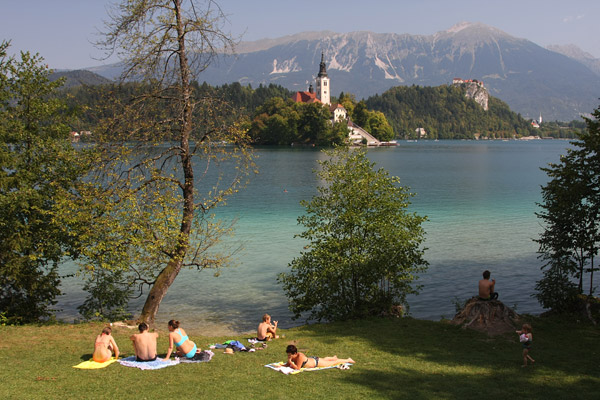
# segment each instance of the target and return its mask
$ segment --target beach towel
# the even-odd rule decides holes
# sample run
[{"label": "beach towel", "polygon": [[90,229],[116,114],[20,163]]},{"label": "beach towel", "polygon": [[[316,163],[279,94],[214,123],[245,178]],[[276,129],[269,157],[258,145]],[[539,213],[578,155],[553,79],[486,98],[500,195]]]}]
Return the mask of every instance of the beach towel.
[{"label": "beach towel", "polygon": [[179,364],[180,361],[178,359],[166,361],[162,359],[158,358],[156,360],[147,362],[140,362],[136,361],[136,356],[131,356],[118,361],[121,365],[129,367],[135,367],[144,370],[152,370],[159,369]]},{"label": "beach towel", "polygon": [[347,363],[342,363],[331,366],[326,367],[306,368],[302,368],[298,370],[288,367],[284,366],[285,362],[279,362],[275,363],[271,363],[264,366],[279,372],[281,372],[287,375],[300,373],[301,372],[317,371],[322,370],[335,368],[338,369],[348,369],[353,364]]},{"label": "beach towel", "polygon": [[194,358],[189,358],[185,357],[179,358],[179,362],[182,363],[194,363],[209,362],[215,354],[212,351],[208,350],[204,350],[195,354]]},{"label": "beach towel", "polygon": [[113,357],[107,361],[102,363],[97,362],[92,359],[82,362],[80,364],[73,366],[73,368],[86,369],[97,369],[104,368],[118,360]]}]

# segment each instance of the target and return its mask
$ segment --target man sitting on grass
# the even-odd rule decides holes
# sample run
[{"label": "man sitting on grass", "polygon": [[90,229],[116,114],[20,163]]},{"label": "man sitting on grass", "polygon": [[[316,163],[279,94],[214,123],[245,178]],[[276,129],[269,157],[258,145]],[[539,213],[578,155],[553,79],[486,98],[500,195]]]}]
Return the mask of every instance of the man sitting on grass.
[{"label": "man sitting on grass", "polygon": [[280,337],[276,333],[278,321],[273,321],[273,324],[271,324],[271,318],[269,314],[264,314],[262,318],[262,322],[258,325],[257,334],[257,339],[261,341],[270,340],[274,338],[276,339]]},{"label": "man sitting on grass", "polygon": [[129,338],[132,340],[137,362],[147,362],[157,360],[157,343],[158,333],[155,332],[151,333],[148,331],[149,327],[145,322],[140,323],[138,328],[141,333],[134,334]]}]

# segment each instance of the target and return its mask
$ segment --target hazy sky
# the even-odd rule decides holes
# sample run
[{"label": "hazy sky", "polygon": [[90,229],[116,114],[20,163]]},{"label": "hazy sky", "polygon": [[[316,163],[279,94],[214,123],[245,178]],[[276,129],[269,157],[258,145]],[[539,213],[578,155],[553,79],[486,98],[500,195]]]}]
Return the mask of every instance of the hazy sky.
[{"label": "hazy sky", "polygon": [[[219,4],[228,17],[226,30],[248,41],[266,38],[275,38],[304,31],[330,30],[335,32],[368,31],[387,33],[432,34],[449,28],[460,21],[480,22],[500,29],[513,36],[528,39],[542,46],[553,44],[573,44],[600,59],[600,0],[349,0],[334,1],[328,0],[220,0]],[[12,40],[11,52],[22,50],[40,53],[54,69],[74,69],[99,65],[104,63],[95,59],[103,54],[91,44],[107,18],[106,7],[116,1],[102,0],[0,0],[0,40]]]}]

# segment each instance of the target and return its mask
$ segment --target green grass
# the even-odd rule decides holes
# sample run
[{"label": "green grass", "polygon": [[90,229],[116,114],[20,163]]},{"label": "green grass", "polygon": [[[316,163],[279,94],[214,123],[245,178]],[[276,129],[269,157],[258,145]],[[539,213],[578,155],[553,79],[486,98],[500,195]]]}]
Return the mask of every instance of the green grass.
[{"label": "green grass", "polygon": [[[285,338],[270,342],[267,349],[249,353],[224,354],[219,349],[210,363],[184,364],[153,371],[145,371],[113,364],[100,370],[80,370],[71,367],[91,357],[94,339],[101,328],[100,324],[0,327],[0,399],[41,399],[120,398],[153,399],[161,398],[260,399],[366,399],[498,399],[521,398],[560,399],[569,398],[598,399],[600,391],[600,329],[589,325],[528,317],[533,326],[534,342],[531,354],[536,360],[535,367],[521,368],[521,347],[515,334],[492,338],[442,322],[422,321],[409,318],[392,320],[376,319],[343,323],[309,325],[284,331]],[[290,342],[309,355],[351,357],[357,362],[350,370],[343,371],[335,369],[287,376],[264,367],[268,363],[285,360],[285,348]],[[113,334],[124,356],[131,355],[130,330],[118,327]],[[204,337],[188,332],[193,340],[204,349],[209,344],[235,338],[247,344],[245,337]],[[167,331],[159,330],[159,353],[164,354],[167,348]]]}]

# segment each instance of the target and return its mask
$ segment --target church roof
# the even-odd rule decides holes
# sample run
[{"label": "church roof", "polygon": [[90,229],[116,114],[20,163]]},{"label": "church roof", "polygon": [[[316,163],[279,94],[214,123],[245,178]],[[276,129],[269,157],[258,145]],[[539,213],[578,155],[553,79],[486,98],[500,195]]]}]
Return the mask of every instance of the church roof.
[{"label": "church roof", "polygon": [[320,69],[318,75],[318,77],[327,77],[326,67],[324,59],[324,55],[322,52],[322,55],[320,65]]},{"label": "church roof", "polygon": [[295,102],[308,103],[314,103],[316,102],[321,103],[321,101],[320,100],[316,98],[316,93],[313,92],[313,93],[305,91],[298,91],[292,96],[292,100]]}]

